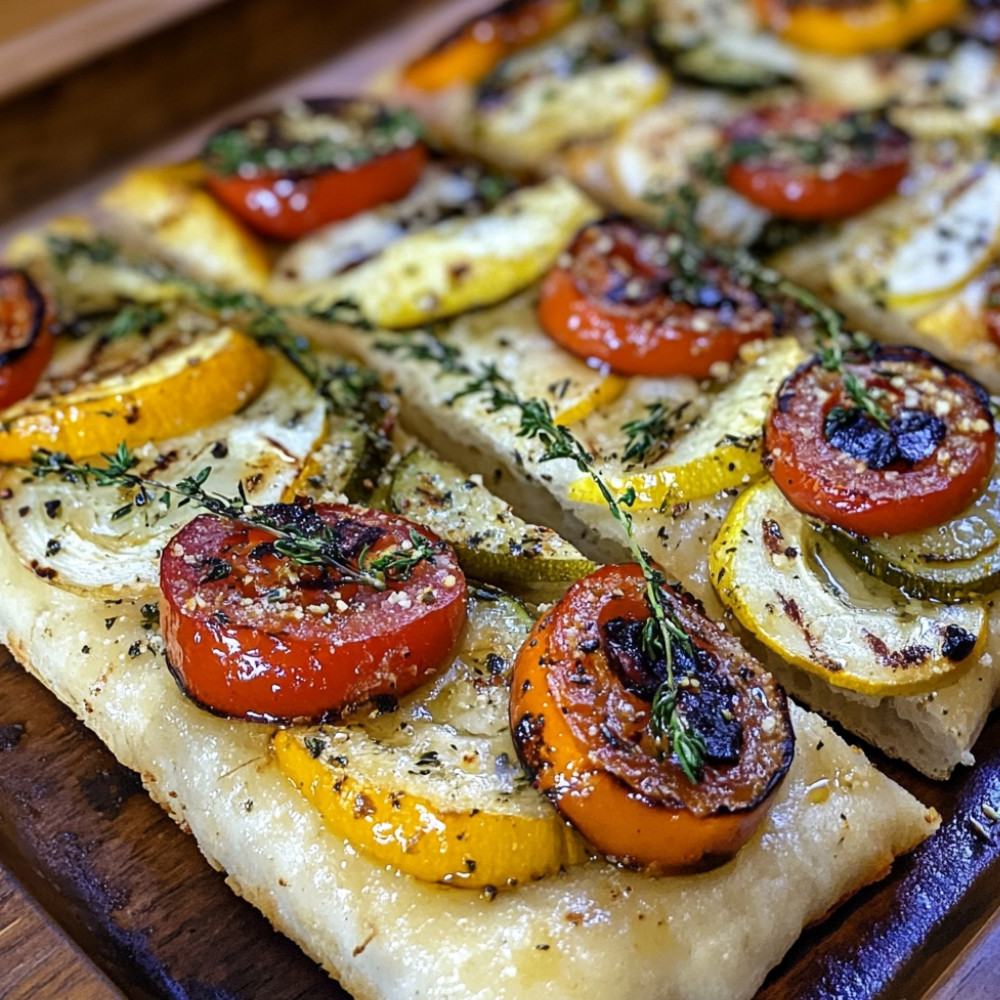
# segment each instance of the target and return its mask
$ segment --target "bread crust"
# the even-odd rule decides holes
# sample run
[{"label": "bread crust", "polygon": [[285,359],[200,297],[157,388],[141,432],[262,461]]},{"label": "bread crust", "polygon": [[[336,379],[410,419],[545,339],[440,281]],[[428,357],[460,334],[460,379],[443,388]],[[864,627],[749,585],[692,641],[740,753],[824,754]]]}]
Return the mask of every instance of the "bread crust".
[{"label": "bread crust", "polygon": [[195,836],[209,863],[227,872],[228,882],[361,1000],[382,1000],[391,996],[516,998],[543,987],[549,997],[698,998],[748,999],[802,930],[863,885],[885,873],[894,856],[915,846],[936,827],[939,818],[874,768],[808,711],[793,709],[799,751],[768,822],[734,861],[710,874],[657,880],[595,860],[548,879],[490,896],[422,882],[377,865],[326,830],[320,817],[275,766],[268,749],[272,726],[224,720],[203,712],[182,696],[143,624],[138,602],[126,600],[113,608],[114,623],[105,627],[111,609],[104,602],[63,592],[22,566],[4,538],[0,538],[0,637],[17,658],[106,742],[123,764],[140,772],[149,793]]}]

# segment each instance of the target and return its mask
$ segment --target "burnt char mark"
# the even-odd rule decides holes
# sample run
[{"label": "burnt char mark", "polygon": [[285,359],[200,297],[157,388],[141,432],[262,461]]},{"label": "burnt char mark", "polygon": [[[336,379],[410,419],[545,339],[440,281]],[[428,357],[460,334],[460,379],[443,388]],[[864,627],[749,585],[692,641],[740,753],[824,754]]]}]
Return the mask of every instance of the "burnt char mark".
[{"label": "burnt char mark", "polygon": [[80,788],[89,804],[98,812],[110,819],[116,817],[127,800],[142,790],[141,779],[137,773],[119,765],[109,770],[102,770],[91,776],[79,779]]},{"label": "burnt char mark", "polygon": [[0,727],[0,752],[8,751],[13,749],[17,746],[25,732],[25,725],[17,723],[6,724]]},{"label": "burnt char mark", "polygon": [[544,717],[528,712],[523,715],[513,727],[513,740],[520,760],[531,781],[535,782],[539,773],[550,765],[545,756],[544,737]]},{"label": "burnt char mark", "polygon": [[843,671],[843,666],[820,652],[815,639],[804,622],[801,611],[794,599],[780,593],[776,594],[781,603],[783,612],[796,626],[801,632],[808,646],[813,660],[827,672],[834,673]]},{"label": "burnt char mark", "polygon": [[804,628],[801,612],[796,601],[792,598],[788,598],[784,595],[779,593],[778,596],[781,602],[784,614],[798,627],[806,634],[809,635]]},{"label": "burnt char mark", "polygon": [[883,665],[891,668],[903,670],[921,665],[932,655],[932,651],[929,647],[922,645],[909,646],[899,650],[891,650],[883,640],[866,631],[862,631],[863,638],[873,653]]},{"label": "burnt char mark", "polygon": [[783,554],[786,548],[779,524],[772,519],[766,518],[762,520],[762,534],[766,548],[773,555]]},{"label": "burnt char mark", "polygon": [[971,654],[976,644],[976,637],[956,624],[949,624],[945,631],[945,636],[941,651],[943,656],[951,662],[960,662]]}]

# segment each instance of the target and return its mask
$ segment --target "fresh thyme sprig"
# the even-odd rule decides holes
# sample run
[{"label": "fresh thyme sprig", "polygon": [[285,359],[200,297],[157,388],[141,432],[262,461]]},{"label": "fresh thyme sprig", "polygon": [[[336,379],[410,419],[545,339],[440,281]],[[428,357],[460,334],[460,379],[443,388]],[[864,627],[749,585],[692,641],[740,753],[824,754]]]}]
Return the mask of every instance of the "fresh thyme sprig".
[{"label": "fresh thyme sprig", "polygon": [[153,327],[163,322],[166,317],[166,313],[158,307],[135,303],[127,305],[116,312],[100,332],[100,339],[104,341],[118,340],[132,335],[148,333]]},{"label": "fresh thyme sprig", "polygon": [[[299,308],[276,306],[252,292],[230,291],[173,271],[158,261],[128,258],[118,245],[104,236],[89,240],[53,235],[48,238],[49,253],[56,266],[66,272],[78,262],[126,270],[165,287],[165,298],[178,295],[199,310],[224,318],[236,314],[246,318],[245,332],[259,343],[278,351],[305,376],[333,413],[342,416],[355,416],[364,426],[371,427],[370,414],[383,405],[377,375],[356,365],[326,365],[318,359],[307,338],[291,329],[288,318],[298,315],[370,330],[370,325],[353,302],[342,300],[320,307]],[[129,302],[118,314],[118,336],[133,331],[138,323],[150,324],[153,311],[163,315],[158,307]]]},{"label": "fresh thyme sprig", "polygon": [[366,560],[367,549],[362,550],[355,560],[348,556],[338,535],[326,524],[310,521],[307,528],[279,519],[265,507],[253,507],[248,503],[240,483],[240,497],[230,498],[208,492],[204,486],[212,471],[210,466],[176,483],[169,483],[139,475],[134,471],[140,459],[122,442],[113,454],[102,453],[104,464],[79,463],[62,453],[39,449],[32,454],[31,474],[38,478],[55,476],[87,486],[112,487],[134,491],[130,501],[112,514],[115,519],[125,516],[136,508],[158,503],[169,510],[174,498],[179,498],[178,507],[191,502],[212,514],[252,528],[262,529],[275,536],[274,551],[300,565],[324,566],[333,569],[344,580],[384,592],[390,581],[406,580],[418,563],[434,560],[434,548],[419,532],[410,532],[409,547],[392,549],[374,559]]},{"label": "fresh thyme sprig", "polygon": [[650,615],[643,629],[642,642],[644,654],[653,662],[664,661],[667,676],[656,692],[652,702],[650,728],[654,737],[672,750],[688,780],[697,784],[703,772],[706,750],[704,737],[691,726],[678,709],[673,651],[675,642],[692,658],[694,653],[690,638],[667,609],[664,589],[667,582],[635,537],[632,516],[628,509],[636,497],[631,490],[617,498],[594,466],[593,458],[567,427],[556,423],[548,402],[535,398],[522,401],[509,382],[494,366],[485,366],[452,400],[471,395],[486,394],[493,411],[514,408],[520,411],[519,435],[542,444],[541,461],[568,459],[595,483],[611,514],[623,529],[632,555],[642,572]]},{"label": "fresh thyme sprig", "polygon": [[859,333],[846,331],[841,314],[812,293],[760,261],[745,249],[718,245],[706,246],[696,222],[697,193],[692,184],[684,184],[671,199],[658,199],[665,207],[664,224],[671,232],[666,242],[673,263],[682,277],[688,279],[700,270],[700,265],[709,261],[721,263],[731,268],[738,279],[769,304],[782,297],[794,302],[815,320],[817,355],[826,371],[839,373],[848,396],[883,429],[889,427],[889,417],[863,382],[845,368],[847,350],[865,351],[870,348],[870,341]]},{"label": "fresh thyme sprig", "polygon": [[684,415],[691,405],[691,401],[685,401],[680,404],[669,408],[659,401],[647,407],[647,416],[624,423],[621,429],[626,435],[626,445],[623,455],[624,461],[641,462],[647,461],[653,451],[664,447],[674,438],[684,424]]}]

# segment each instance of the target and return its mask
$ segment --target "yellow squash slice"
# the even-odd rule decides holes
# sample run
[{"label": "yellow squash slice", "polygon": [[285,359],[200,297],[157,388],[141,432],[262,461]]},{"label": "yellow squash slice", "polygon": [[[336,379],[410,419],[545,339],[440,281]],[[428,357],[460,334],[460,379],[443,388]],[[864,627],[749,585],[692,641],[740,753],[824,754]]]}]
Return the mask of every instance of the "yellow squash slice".
[{"label": "yellow squash slice", "polygon": [[991,164],[969,175],[960,187],[948,195],[936,213],[915,229],[897,249],[887,268],[885,290],[886,302],[892,308],[904,308],[959,289],[989,264],[1000,243],[1000,166]]},{"label": "yellow squash slice", "polygon": [[770,478],[750,488],[734,505],[710,552],[710,577],[720,597],[747,629],[789,663],[825,678],[832,685],[868,695],[910,695],[940,688],[958,679],[966,669],[977,663],[986,640],[987,613],[983,604],[976,601],[951,605],[909,598],[901,591],[847,566],[818,530],[786,500]]},{"label": "yellow squash slice", "polygon": [[230,415],[252,400],[266,384],[271,367],[271,357],[252,340],[228,326],[165,351],[137,369],[125,364],[120,372],[110,373],[94,382],[82,381],[67,391],[21,401],[0,413],[0,463],[28,463],[34,450],[42,448],[81,457],[112,451],[123,441],[130,446],[183,434]]},{"label": "yellow squash slice", "polygon": [[[620,473],[609,472],[604,476],[612,490],[620,495],[634,491],[634,509],[647,509],[710,497],[722,490],[743,486],[762,473],[760,450],[763,426],[778,387],[786,376],[807,357],[806,352],[793,337],[775,339],[753,348],[760,353],[734,380],[711,399],[708,409],[688,430],[676,439],[663,457],[655,464]],[[572,483],[569,494],[571,500],[600,504],[606,503],[593,480],[587,477]]]},{"label": "yellow squash slice", "polygon": [[398,712],[369,715],[343,725],[279,731],[272,742],[278,764],[321,813],[327,826],[369,856],[422,880],[475,888],[502,888],[550,875],[589,856],[581,839],[525,780],[515,755],[508,722],[509,670],[519,644],[526,638],[532,621],[523,609],[508,597],[497,600],[470,602],[470,618],[453,662],[433,681],[402,701]]},{"label": "yellow squash slice", "polygon": [[[55,585],[74,592],[108,599],[137,594],[154,596],[158,586],[160,552],[177,530],[201,511],[194,505],[165,504],[155,499],[141,507],[129,506],[130,492],[62,480],[58,477],[32,478],[21,468],[0,469],[0,519],[10,544],[24,564]],[[240,413],[206,425],[185,436],[141,445],[132,452],[138,461],[133,471],[172,484],[211,468],[206,488],[223,497],[235,497],[241,484],[248,503],[262,504],[280,501],[322,442],[327,421],[324,404],[306,378],[284,359],[278,359],[264,391]],[[344,482],[351,474],[346,466],[334,468],[331,461],[324,472],[332,486],[337,471]],[[357,450],[344,457],[357,457]]]},{"label": "yellow squash slice", "polygon": [[537,185],[520,189],[502,199],[494,210],[479,217],[447,220],[435,226],[398,239],[365,263],[327,280],[302,286],[290,294],[290,302],[324,306],[339,299],[352,298],[371,322],[389,328],[407,328],[501,301],[539,279],[552,265],[580,226],[598,217],[601,211],[586,195],[565,179],[554,178]]},{"label": "yellow squash slice", "polygon": [[256,291],[263,289],[270,276],[270,262],[262,245],[236,218],[201,187],[203,168],[198,162],[135,169],[101,196],[101,207],[115,217],[120,226],[133,231],[156,255],[167,259],[192,276],[229,288]]}]

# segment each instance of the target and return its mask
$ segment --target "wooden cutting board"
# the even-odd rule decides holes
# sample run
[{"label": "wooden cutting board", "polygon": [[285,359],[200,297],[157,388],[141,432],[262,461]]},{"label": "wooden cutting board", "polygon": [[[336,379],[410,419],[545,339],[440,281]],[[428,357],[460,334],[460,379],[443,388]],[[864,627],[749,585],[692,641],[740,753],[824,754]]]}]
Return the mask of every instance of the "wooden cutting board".
[{"label": "wooden cutting board", "polygon": [[[193,842],[143,793],[137,775],[121,767],[97,739],[0,648],[0,864],[13,873],[55,923],[65,930],[128,997],[144,1000],[306,1000],[348,998],[324,973],[227,888],[222,874],[211,870]],[[977,746],[978,765],[939,785],[872,755],[898,780],[942,812],[943,824],[937,835],[898,863],[888,879],[863,891],[825,923],[806,932],[760,991],[757,1000],[913,1000],[924,995],[996,908],[996,887],[1000,882],[1000,827],[982,814],[983,803],[1000,804],[1000,720],[994,719]],[[967,990],[939,997],[973,997]],[[972,819],[981,824],[988,838],[974,829]],[[999,955],[995,944],[983,954]]]},{"label": "wooden cutting board", "polygon": [[[211,870],[190,838],[142,793],[137,776],[121,768],[100,742],[0,647],[0,997],[15,997],[11,968],[49,969],[70,952],[77,961],[76,971],[52,991],[48,980],[33,980],[24,996],[106,997],[117,989],[134,1000],[294,1000],[319,997],[346,1000],[346,994],[258,914],[228,891],[223,874]],[[933,784],[872,754],[889,773],[944,816],[941,832],[899,864],[887,880],[862,892],[824,924],[805,933],[761,990],[757,1000],[915,1000],[933,989],[934,1000],[990,1000],[1000,994],[991,977],[1000,953],[996,921],[982,939],[975,937],[996,909],[996,887],[1000,882],[1000,827],[982,814],[983,803],[1000,807],[1000,720],[993,720],[975,750],[980,763],[944,784]],[[256,101],[258,106],[294,93],[333,93],[354,89],[407,48],[418,48],[479,0],[454,0],[435,9],[421,1],[421,28],[401,22],[376,41]],[[90,189],[77,191],[0,230],[0,244],[30,221],[86,205],[101,177]],[[197,147],[198,135],[187,135],[150,155],[159,160],[183,157]],[[4,952],[4,944],[17,934],[17,951]],[[949,970],[952,960],[964,958],[965,964]],[[4,919],[15,904],[19,914]]]}]

